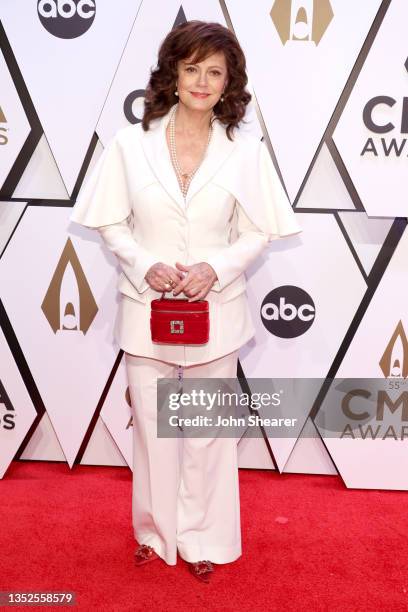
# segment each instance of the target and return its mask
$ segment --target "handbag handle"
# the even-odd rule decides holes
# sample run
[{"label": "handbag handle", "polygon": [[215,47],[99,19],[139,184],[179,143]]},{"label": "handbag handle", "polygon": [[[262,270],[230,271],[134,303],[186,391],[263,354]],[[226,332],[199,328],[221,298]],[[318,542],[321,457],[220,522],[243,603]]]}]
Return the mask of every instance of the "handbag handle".
[{"label": "handbag handle", "polygon": [[[165,297],[165,295],[166,291],[163,291],[159,299],[164,299]],[[171,291],[170,289],[169,291]],[[174,299],[176,299],[175,297]]]},{"label": "handbag handle", "polygon": [[[163,291],[159,299],[161,300],[165,299],[165,295],[166,291]],[[174,298],[166,298],[168,299],[172,299],[179,301],[185,300],[189,298],[178,298],[180,299]]]}]

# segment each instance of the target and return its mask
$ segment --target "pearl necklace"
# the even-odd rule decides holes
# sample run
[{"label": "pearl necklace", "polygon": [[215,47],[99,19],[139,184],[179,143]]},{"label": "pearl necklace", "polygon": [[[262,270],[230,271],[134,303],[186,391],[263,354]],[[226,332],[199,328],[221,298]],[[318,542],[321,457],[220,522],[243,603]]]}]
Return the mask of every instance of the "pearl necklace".
[{"label": "pearl necklace", "polygon": [[170,149],[172,162],[175,169],[178,181],[184,198],[186,197],[189,186],[193,178],[200,166],[206,154],[211,140],[213,128],[210,122],[210,124],[207,142],[203,155],[197,166],[192,172],[188,173],[183,172],[177,160],[175,138],[175,113],[177,108],[176,104],[171,114],[169,123],[170,129]]}]

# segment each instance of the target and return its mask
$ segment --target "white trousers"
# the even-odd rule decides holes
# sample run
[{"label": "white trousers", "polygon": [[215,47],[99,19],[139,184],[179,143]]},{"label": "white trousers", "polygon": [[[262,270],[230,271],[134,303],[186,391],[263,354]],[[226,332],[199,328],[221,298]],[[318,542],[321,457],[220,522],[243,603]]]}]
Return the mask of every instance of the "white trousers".
[{"label": "white trousers", "polygon": [[[191,562],[207,559],[217,564],[232,562],[242,554],[237,449],[237,438],[157,438],[157,378],[177,378],[178,366],[174,364],[131,354],[124,352],[133,416],[133,460],[132,519],[135,538],[138,543],[152,546],[160,557],[169,565],[175,565],[177,561],[177,550],[184,560]],[[206,363],[183,367],[183,378],[236,378],[238,350]]]}]

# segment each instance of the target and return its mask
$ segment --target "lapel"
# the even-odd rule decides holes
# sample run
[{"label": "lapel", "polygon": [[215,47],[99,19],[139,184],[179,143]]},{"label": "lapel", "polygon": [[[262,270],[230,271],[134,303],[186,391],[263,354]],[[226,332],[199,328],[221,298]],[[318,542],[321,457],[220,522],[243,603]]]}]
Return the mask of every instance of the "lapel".
[{"label": "lapel", "polygon": [[170,153],[166,140],[166,130],[173,106],[164,117],[152,121],[147,132],[142,130],[141,137],[143,150],[149,164],[157,179],[172,199],[184,210],[188,206],[194,195],[198,193],[213,176],[236,147],[236,129],[234,133],[234,140],[230,141],[227,137],[225,128],[217,118],[213,123],[213,131],[210,143],[205,157],[190,184],[185,202],[172,164]]}]

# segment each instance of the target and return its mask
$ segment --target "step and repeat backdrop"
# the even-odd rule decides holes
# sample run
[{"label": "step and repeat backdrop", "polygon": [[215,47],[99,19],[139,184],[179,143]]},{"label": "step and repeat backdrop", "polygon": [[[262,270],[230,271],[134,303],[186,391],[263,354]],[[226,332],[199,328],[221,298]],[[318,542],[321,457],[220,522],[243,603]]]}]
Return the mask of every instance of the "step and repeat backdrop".
[{"label": "step and repeat backdrop", "polygon": [[[398,397],[372,396],[370,426],[363,421],[364,403],[353,408],[354,426],[340,437],[321,435],[306,401],[296,434],[290,438],[271,437],[261,428],[257,436],[245,434],[239,443],[240,466],[301,473],[340,474],[348,488],[408,489],[408,400],[404,386],[408,372],[408,246],[407,219],[408,49],[406,34],[408,2],[401,0],[259,0],[249,4],[240,0],[185,0],[1,0],[0,13],[0,477],[4,477],[12,459],[64,461],[74,470],[76,464],[132,466],[132,422],[123,355],[112,337],[118,298],[116,287],[118,264],[100,241],[98,233],[69,222],[70,209],[108,141],[120,127],[141,121],[145,89],[161,41],[176,24],[193,19],[219,22],[234,30],[246,55],[249,85],[253,98],[243,127],[265,140],[303,230],[301,235],[275,241],[247,273],[248,297],[257,335],[240,350],[239,375],[246,378],[347,378],[379,380],[398,388]],[[385,413],[394,416],[390,426]]]}]

